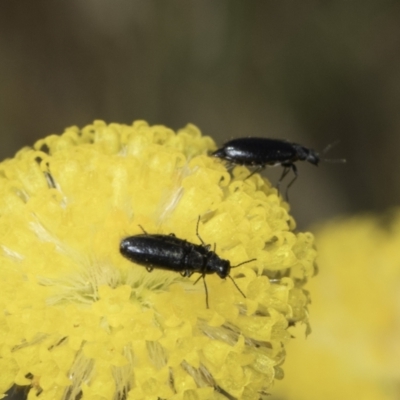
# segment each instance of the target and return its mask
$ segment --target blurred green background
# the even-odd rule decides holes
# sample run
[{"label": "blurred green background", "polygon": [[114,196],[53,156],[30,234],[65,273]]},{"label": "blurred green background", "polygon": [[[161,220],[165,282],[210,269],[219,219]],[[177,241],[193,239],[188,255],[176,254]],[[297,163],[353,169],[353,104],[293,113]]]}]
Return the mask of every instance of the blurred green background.
[{"label": "blurred green background", "polygon": [[[325,157],[348,159],[347,164],[321,163],[319,169],[303,163],[299,167],[300,177],[289,193],[292,211],[301,229],[336,215],[368,210],[379,210],[398,204],[400,187],[397,183],[400,166],[399,148],[400,114],[400,2],[385,0],[326,1],[206,0],[71,0],[63,2],[47,0],[2,0],[0,4],[0,159],[10,157],[20,148],[45,135],[62,132],[65,127],[73,125],[83,126],[98,118],[111,122],[131,123],[134,119],[145,119],[152,124],[162,124],[178,129],[190,122],[199,126],[203,133],[214,137],[218,144],[235,137],[258,136],[287,139],[320,150],[337,139],[341,142]],[[263,172],[275,183],[279,177],[280,168]]]}]

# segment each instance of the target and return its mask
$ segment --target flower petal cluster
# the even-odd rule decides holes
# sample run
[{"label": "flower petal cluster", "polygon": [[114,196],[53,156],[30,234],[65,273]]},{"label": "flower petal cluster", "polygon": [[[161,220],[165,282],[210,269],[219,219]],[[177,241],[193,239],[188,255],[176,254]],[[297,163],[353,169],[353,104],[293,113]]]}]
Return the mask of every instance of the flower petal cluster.
[{"label": "flower petal cluster", "polygon": [[[399,399],[400,391],[400,301],[400,210],[396,210],[381,216],[363,215],[328,223],[315,231],[320,271],[317,280],[311,280],[308,287],[312,294],[313,301],[310,307],[313,331],[307,340],[300,334],[288,345],[288,357],[285,366],[286,378],[274,386],[272,399],[309,400],[363,399],[370,400],[392,400]],[[304,362],[306,356],[308,361]]]},{"label": "flower petal cluster", "polygon": [[[0,297],[0,393],[4,393],[14,385],[26,386],[30,389],[28,398],[76,400],[175,399],[258,399],[266,392],[275,378],[279,378],[285,354],[285,344],[289,341],[288,324],[307,320],[308,295],[302,288],[308,277],[313,276],[315,252],[311,233],[294,233],[295,223],[275,189],[257,174],[246,180],[248,170],[238,166],[230,173],[221,161],[208,155],[216,146],[210,137],[203,136],[195,126],[190,125],[176,132],[163,126],[149,126],[145,121],[137,121],[130,126],[96,121],[82,129],[70,127],[63,134],[49,136],[0,164],[0,266],[2,282]],[[120,256],[119,247],[122,238],[142,233],[141,227],[151,234],[171,234],[197,244],[196,225],[200,216],[199,233],[204,242],[216,247],[216,253],[234,266],[250,259],[256,260],[231,270],[231,276],[246,297],[242,296],[230,279],[221,279],[215,274],[206,276],[210,308],[206,307],[203,283],[194,284],[198,273],[187,279],[176,272],[157,269],[150,272]]]}]

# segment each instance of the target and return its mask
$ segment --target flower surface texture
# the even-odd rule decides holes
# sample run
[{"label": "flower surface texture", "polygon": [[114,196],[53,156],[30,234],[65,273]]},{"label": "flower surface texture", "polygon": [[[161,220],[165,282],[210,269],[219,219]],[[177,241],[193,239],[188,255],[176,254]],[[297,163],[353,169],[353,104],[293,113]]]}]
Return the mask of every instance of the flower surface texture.
[{"label": "flower surface texture", "polygon": [[274,395],[270,400],[338,400],[399,400],[400,394],[400,209],[380,216],[363,215],[331,222],[315,230],[318,253],[317,261],[320,268],[318,279],[311,280],[309,287],[313,300],[310,306],[310,318],[312,322],[312,334],[305,340],[303,335],[295,334],[296,338],[287,347],[288,355],[285,367],[285,379],[276,383],[271,391]]},{"label": "flower surface texture", "polygon": [[[248,179],[249,171],[240,165],[229,172],[221,161],[207,155],[217,147],[210,137],[203,136],[195,126],[190,125],[176,132],[163,126],[149,126],[146,122],[137,121],[130,126],[96,121],[82,129],[70,127],[61,135],[51,135],[0,164],[0,249],[2,289],[0,293],[0,393],[5,393],[12,387],[27,387],[29,399],[99,400],[184,399],[257,399],[265,397],[274,379],[281,377],[286,345],[290,339],[287,325],[307,320],[308,293],[302,287],[314,273],[315,252],[311,233],[294,233],[295,223],[275,189],[257,174]],[[205,277],[210,308],[206,307],[205,284],[195,283],[200,274],[185,277],[177,272],[155,268],[151,271],[122,257],[119,250],[122,239],[144,233],[170,235],[201,246],[195,230],[199,219],[198,232],[202,240],[223,259],[234,266],[249,260],[255,260],[232,269],[230,275],[234,281],[211,274]]]}]

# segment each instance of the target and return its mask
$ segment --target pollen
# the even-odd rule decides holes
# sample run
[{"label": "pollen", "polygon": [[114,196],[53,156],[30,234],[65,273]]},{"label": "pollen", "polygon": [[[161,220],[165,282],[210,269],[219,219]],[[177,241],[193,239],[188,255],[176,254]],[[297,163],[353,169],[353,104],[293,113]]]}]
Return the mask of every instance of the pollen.
[{"label": "pollen", "polygon": [[[141,120],[129,125],[96,122],[81,129],[72,126],[59,135],[51,135],[20,151],[15,156],[0,163],[0,265],[2,280],[0,326],[0,393],[5,395],[12,388],[24,387],[31,398],[72,400],[210,399],[258,399],[266,395],[274,380],[282,375],[281,367],[290,335],[287,330],[289,323],[307,322],[308,292],[302,288],[314,272],[315,253],[312,234],[297,232],[288,207],[270,183],[256,174],[248,179],[248,169],[238,166],[230,171],[221,160],[208,156],[218,147],[210,137],[204,135],[192,124],[176,132],[164,126],[152,126]],[[170,235],[201,246],[196,230],[198,219],[200,239],[233,266],[255,259],[230,270],[233,281],[211,274],[205,277],[209,299],[209,309],[205,301],[205,288],[195,272],[189,279],[174,271],[155,268],[151,271],[122,257],[118,249],[123,238],[144,233]]]}]

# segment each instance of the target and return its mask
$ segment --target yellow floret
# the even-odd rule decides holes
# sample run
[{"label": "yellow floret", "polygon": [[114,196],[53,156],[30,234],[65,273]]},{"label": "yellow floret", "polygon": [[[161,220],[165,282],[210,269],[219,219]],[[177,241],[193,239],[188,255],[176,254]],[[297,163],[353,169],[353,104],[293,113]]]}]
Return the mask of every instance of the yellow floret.
[{"label": "yellow floret", "polygon": [[[0,293],[0,367],[0,393],[5,393],[12,385],[31,386],[29,398],[72,400],[79,399],[221,399],[227,396],[243,399],[258,399],[267,391],[276,376],[280,377],[285,345],[289,340],[288,322],[307,321],[308,296],[302,288],[308,277],[313,275],[315,253],[311,234],[294,234],[295,223],[274,188],[257,174],[246,180],[249,171],[242,167],[235,168],[231,174],[220,160],[207,155],[217,147],[211,138],[202,136],[196,126],[190,125],[176,133],[163,126],[151,126],[140,120],[130,126],[96,121],[83,129],[69,128],[61,135],[51,135],[0,164],[0,250],[2,286]],[[171,234],[200,246],[195,227],[200,216],[199,233],[204,242],[216,247],[216,253],[234,266],[250,259],[257,259],[230,271],[240,292],[230,279],[223,280],[214,274],[206,277],[209,296],[209,309],[206,305],[203,283],[193,285],[199,274],[186,279],[176,272],[154,269],[152,273],[120,256],[119,247],[122,238],[142,233],[141,227],[151,234]]]}]

